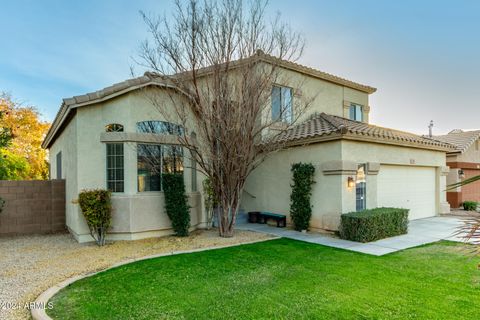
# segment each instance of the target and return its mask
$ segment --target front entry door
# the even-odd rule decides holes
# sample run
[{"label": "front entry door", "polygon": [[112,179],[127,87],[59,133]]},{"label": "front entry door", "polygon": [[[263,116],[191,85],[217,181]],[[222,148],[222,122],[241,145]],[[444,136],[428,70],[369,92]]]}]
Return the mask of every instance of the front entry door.
[{"label": "front entry door", "polygon": [[358,168],[356,176],[356,211],[361,211],[366,209],[366,183],[365,164],[360,164]]}]

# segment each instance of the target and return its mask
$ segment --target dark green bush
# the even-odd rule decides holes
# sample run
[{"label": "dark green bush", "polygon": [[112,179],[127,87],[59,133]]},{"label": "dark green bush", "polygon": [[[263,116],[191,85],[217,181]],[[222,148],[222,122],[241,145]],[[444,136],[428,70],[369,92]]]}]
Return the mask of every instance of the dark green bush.
[{"label": "dark green bush", "polygon": [[402,234],[406,234],[408,230],[408,209],[392,208],[376,208],[357,212],[353,212],[341,215],[341,222],[339,230],[341,238],[354,241],[363,242],[368,242]]},{"label": "dark green bush", "polygon": [[464,210],[469,211],[475,211],[477,209],[478,203],[479,202],[471,201],[465,201],[464,203],[463,201],[463,206]]},{"label": "dark green bush", "polygon": [[171,221],[173,230],[174,230],[177,236],[189,236],[190,218],[189,208],[185,188],[183,174],[173,173],[162,174],[162,182],[165,199],[165,207],[167,214]]},{"label": "dark green bush", "polygon": [[292,165],[291,170],[293,174],[293,178],[292,191],[290,199],[291,200],[290,209],[290,215],[296,231],[308,230],[311,216],[312,214],[312,207],[310,201],[312,190],[312,186],[314,182],[314,177],[315,169],[313,165],[309,163],[297,163]]},{"label": "dark green bush", "polygon": [[83,190],[80,192],[78,201],[83,214],[89,227],[91,235],[99,246],[104,246],[106,234],[111,222],[111,195],[110,191],[101,189],[95,189],[93,190]]}]

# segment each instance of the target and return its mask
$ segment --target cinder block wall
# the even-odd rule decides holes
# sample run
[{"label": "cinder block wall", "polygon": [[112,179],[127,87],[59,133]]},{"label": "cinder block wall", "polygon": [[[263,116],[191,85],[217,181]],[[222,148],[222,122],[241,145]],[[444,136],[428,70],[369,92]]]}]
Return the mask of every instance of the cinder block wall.
[{"label": "cinder block wall", "polygon": [[65,180],[34,180],[32,181],[0,181],[0,197],[5,201],[5,205],[0,215],[0,236],[9,235],[17,235],[39,233],[48,233],[62,231],[66,229],[65,216]]}]

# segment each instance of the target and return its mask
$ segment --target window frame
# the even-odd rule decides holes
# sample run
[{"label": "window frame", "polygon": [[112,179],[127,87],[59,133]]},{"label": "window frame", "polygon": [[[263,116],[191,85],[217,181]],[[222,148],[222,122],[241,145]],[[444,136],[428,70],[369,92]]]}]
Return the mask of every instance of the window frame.
[{"label": "window frame", "polygon": [[[354,121],[363,122],[364,118],[364,113],[363,115],[364,107],[364,106],[360,104],[355,103],[351,103],[349,109],[349,119]],[[360,120],[358,120],[358,115],[360,118]],[[352,115],[352,110],[353,112],[353,118]]]},{"label": "window frame", "polygon": [[167,121],[159,120],[146,120],[142,121],[138,121],[136,124],[136,133],[148,134],[171,135],[182,136],[186,133],[184,127],[178,124],[172,123]]},{"label": "window frame", "polygon": [[[292,87],[285,86],[283,85],[275,84],[272,86],[271,97],[271,117],[272,121],[286,123],[290,124],[293,122],[294,112],[293,107],[294,91]],[[279,88],[279,94],[278,98],[280,106],[279,110],[277,111],[275,110],[278,108],[274,108],[274,103],[276,102],[274,99],[274,90]],[[284,92],[288,90],[290,93],[289,110],[287,111],[286,105]],[[278,116],[276,113],[278,112]]]},{"label": "window frame", "polygon": [[[106,188],[113,193],[125,193],[125,149],[123,143],[106,143]],[[122,179],[117,179],[117,170],[122,170]],[[114,174],[114,179],[109,179],[110,175],[109,174],[109,170],[113,170]],[[121,157],[121,167],[117,167],[117,162],[119,157]],[[118,152],[117,147],[121,145],[121,154],[117,153]],[[121,182],[121,188],[117,190],[117,184]],[[110,166],[110,158],[114,159],[113,160],[113,166]],[[113,147],[113,153],[109,153],[109,148]]]},{"label": "window frame", "polygon": [[[137,186],[137,193],[163,192],[162,176],[164,173],[164,162],[165,164],[164,156],[164,152],[166,147],[176,148],[180,149],[180,153],[179,153],[181,161],[180,161],[182,168],[181,173],[183,176],[185,172],[184,159],[185,159],[183,147],[181,145],[173,144],[168,144],[146,143],[137,143]],[[159,190],[140,190],[139,159],[139,148],[142,146],[154,146],[159,148],[160,159],[158,164],[156,164],[159,168],[159,182],[158,184]],[[173,152],[174,167],[176,167],[177,153]]]},{"label": "window frame", "polygon": [[[366,210],[367,206],[367,165],[364,163],[357,165],[357,170],[355,176],[355,209],[358,213],[358,211]],[[363,179],[364,180],[360,181],[359,176],[360,171],[363,171]],[[363,194],[363,199],[358,199],[359,193],[359,191],[364,193]],[[360,207],[359,205],[359,201],[362,201]]]},{"label": "window frame", "polygon": [[62,179],[62,151],[59,151],[56,155],[56,179]]},{"label": "window frame", "polygon": [[124,132],[124,126],[122,124],[114,123],[110,123],[112,124],[107,124],[105,127],[105,132]]}]

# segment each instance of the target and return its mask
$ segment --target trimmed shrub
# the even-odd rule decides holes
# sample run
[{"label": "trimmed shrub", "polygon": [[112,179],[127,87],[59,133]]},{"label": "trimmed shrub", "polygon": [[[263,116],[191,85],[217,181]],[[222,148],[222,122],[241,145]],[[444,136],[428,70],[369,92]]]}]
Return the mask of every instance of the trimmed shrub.
[{"label": "trimmed shrub", "polygon": [[313,165],[309,163],[297,163],[292,165],[291,170],[293,174],[293,179],[292,190],[290,198],[291,202],[290,207],[290,215],[296,231],[308,230],[312,212],[312,207],[310,201],[313,183],[315,183],[314,178],[315,169]]},{"label": "trimmed shrub", "polygon": [[341,222],[339,230],[340,236],[343,239],[360,242],[368,242],[408,233],[408,209],[394,208],[376,208],[357,212],[353,212],[341,215]]},{"label": "trimmed shrub", "polygon": [[174,230],[177,236],[189,236],[190,218],[189,209],[183,176],[183,174],[173,173],[167,173],[162,175],[162,182],[165,199],[165,207],[167,214],[171,221],[173,230]]},{"label": "trimmed shrub", "polygon": [[479,202],[471,201],[465,201],[464,203],[463,201],[463,206],[464,210],[469,211],[475,211],[477,209],[478,203]]},{"label": "trimmed shrub", "polygon": [[80,192],[78,202],[85,218],[91,234],[99,246],[104,246],[107,231],[111,223],[111,195],[110,191],[101,189],[94,189],[92,190],[83,190]]}]

